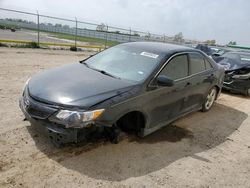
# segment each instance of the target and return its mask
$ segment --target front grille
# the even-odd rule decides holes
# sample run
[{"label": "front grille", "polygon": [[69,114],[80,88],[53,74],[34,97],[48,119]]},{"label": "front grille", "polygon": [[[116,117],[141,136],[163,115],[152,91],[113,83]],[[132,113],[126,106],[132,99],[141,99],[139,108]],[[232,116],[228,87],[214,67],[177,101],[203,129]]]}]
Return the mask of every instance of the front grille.
[{"label": "front grille", "polygon": [[225,75],[224,82],[231,82],[232,80],[231,75]]},{"label": "front grille", "polygon": [[39,119],[45,119],[49,117],[51,115],[57,111],[57,109],[49,106],[48,105],[37,101],[33,99],[29,96],[27,90],[24,94],[23,99],[23,107],[24,109],[31,117]]}]

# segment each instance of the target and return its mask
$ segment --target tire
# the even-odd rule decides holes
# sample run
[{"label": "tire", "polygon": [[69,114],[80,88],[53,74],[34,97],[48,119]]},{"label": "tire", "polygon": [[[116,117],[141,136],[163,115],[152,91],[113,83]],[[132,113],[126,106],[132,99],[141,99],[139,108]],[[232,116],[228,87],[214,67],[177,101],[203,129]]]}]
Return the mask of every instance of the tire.
[{"label": "tire", "polygon": [[250,88],[249,88],[246,93],[246,96],[250,97]]},{"label": "tire", "polygon": [[202,110],[200,111],[205,112],[206,112],[210,110],[213,105],[217,95],[217,90],[214,86],[212,89],[210,89],[206,97],[205,101],[202,106]]}]

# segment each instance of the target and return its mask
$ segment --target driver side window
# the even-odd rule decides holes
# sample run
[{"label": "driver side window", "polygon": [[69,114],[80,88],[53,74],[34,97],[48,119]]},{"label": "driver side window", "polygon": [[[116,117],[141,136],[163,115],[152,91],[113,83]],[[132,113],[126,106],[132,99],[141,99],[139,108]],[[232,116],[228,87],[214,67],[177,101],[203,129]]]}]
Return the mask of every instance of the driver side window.
[{"label": "driver side window", "polygon": [[177,80],[188,76],[188,58],[186,54],[184,55],[179,55],[170,60],[167,64],[162,70],[160,74],[160,75],[164,75],[174,80]]}]

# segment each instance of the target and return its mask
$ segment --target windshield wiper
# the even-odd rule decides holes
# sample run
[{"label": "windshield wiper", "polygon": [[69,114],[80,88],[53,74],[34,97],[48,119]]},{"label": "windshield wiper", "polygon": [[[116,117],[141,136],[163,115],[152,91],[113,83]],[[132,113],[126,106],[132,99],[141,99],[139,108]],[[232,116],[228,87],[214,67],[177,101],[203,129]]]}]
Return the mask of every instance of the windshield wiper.
[{"label": "windshield wiper", "polygon": [[121,79],[121,78],[111,74],[103,70],[94,69],[93,67],[93,69],[103,74],[117,79]]},{"label": "windshield wiper", "polygon": [[80,61],[80,63],[85,65],[86,67],[90,68],[88,64],[84,61]]},{"label": "windshield wiper", "polygon": [[85,65],[87,67],[91,69],[99,72],[103,74],[117,79],[121,79],[121,78],[111,74],[103,70],[96,69],[90,66],[85,62],[84,61],[80,61],[80,63]]}]

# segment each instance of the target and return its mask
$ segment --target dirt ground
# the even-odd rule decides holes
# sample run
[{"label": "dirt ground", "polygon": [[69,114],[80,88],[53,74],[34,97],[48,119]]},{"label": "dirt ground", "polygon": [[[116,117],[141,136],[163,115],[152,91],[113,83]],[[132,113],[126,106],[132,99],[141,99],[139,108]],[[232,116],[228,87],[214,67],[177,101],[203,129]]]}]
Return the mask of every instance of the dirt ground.
[{"label": "dirt ground", "polygon": [[206,113],[196,112],[182,118],[171,125],[143,139],[133,138],[129,136],[116,145],[103,141],[99,141],[78,147],[55,148],[51,143],[26,121],[23,121],[23,116],[18,106],[18,100],[25,82],[29,77],[38,72],[53,67],[68,63],[73,63],[89,55],[87,53],[63,51],[0,48],[0,170],[0,187],[88,187],[250,187],[250,98],[238,95],[222,94],[211,110]]}]

